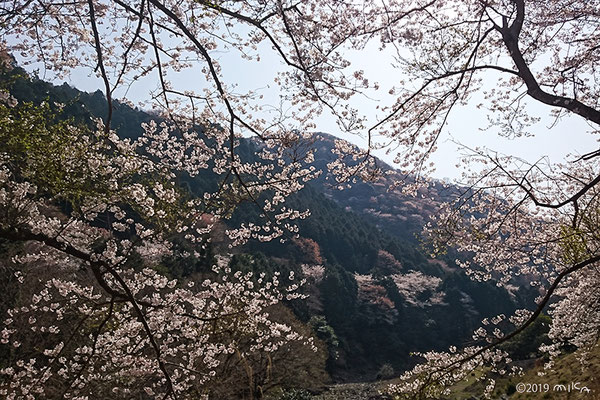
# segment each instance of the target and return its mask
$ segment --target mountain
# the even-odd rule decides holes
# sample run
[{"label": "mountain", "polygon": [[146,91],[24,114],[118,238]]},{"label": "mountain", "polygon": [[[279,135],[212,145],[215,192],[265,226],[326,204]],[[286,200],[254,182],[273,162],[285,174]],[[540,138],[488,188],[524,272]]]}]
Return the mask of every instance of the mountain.
[{"label": "mountain", "polygon": [[[450,201],[460,195],[465,189],[434,180],[429,183],[426,189],[420,189],[415,196],[403,194],[401,186],[391,189],[396,181],[407,179],[404,175],[378,158],[376,163],[381,172],[381,176],[374,182],[358,182],[342,190],[338,189],[333,176],[329,172],[316,179],[321,191],[329,198],[344,206],[346,210],[360,214],[383,231],[405,239],[409,242],[414,242],[422,227],[431,214],[435,213],[440,203]],[[318,140],[315,144],[316,149],[315,164],[317,168],[326,171],[328,163],[334,161],[335,157],[332,151],[335,145],[336,137],[325,133],[317,133]]]},{"label": "mountain", "polygon": [[[417,197],[406,196],[399,190],[387,190],[395,172],[391,167],[379,162],[388,175],[376,182],[360,182],[345,190],[337,190],[328,172],[288,199],[289,207],[311,210],[311,216],[299,222],[300,238],[283,243],[277,242],[261,243],[252,241],[234,251],[231,263],[232,269],[261,271],[266,273],[294,271],[307,277],[308,300],[288,303],[298,319],[306,325],[326,344],[328,353],[327,370],[336,381],[374,380],[386,367],[386,374],[398,372],[415,364],[409,353],[434,349],[443,349],[452,344],[467,343],[481,319],[503,313],[508,314],[528,301],[529,293],[511,293],[490,283],[472,282],[455,264],[456,255],[451,250],[445,258],[433,260],[427,257],[419,245],[418,235],[421,228],[440,203],[457,195],[462,188],[434,183],[419,192]],[[91,116],[102,117],[106,114],[106,102],[101,92],[89,93],[81,92],[67,85],[58,86],[36,79],[27,79],[24,72],[3,79],[11,86],[11,93],[20,101],[63,103],[63,117],[85,123]],[[141,134],[140,123],[156,118],[149,113],[115,102],[112,125],[122,137],[135,138]],[[200,272],[211,264],[209,259],[190,261],[167,259],[162,262],[168,273],[177,276]],[[315,167],[323,169],[332,160],[335,137],[320,133],[315,136]],[[206,171],[193,179],[181,176],[181,180],[195,196],[215,187],[218,179]],[[260,214],[251,204],[237,207],[231,218],[230,223],[257,220]],[[248,139],[242,139],[239,147],[242,158],[254,159],[258,144]],[[228,251],[217,239],[210,250],[210,254]]]}]

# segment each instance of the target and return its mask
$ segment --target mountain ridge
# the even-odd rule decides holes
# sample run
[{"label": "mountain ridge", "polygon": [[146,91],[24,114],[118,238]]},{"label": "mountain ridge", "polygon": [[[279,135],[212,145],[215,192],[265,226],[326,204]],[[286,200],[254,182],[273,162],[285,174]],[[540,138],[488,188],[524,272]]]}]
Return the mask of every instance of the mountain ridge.
[{"label": "mountain ridge", "polygon": [[[438,260],[429,259],[418,246],[418,232],[439,203],[460,189],[435,181],[416,198],[405,195],[399,190],[388,190],[390,181],[368,182],[359,182],[340,192],[327,182],[328,171],[323,176],[306,185],[305,189],[291,196],[288,202],[292,208],[311,210],[313,216],[299,222],[300,236],[298,241],[263,243],[251,242],[234,252],[236,266],[246,269],[250,263],[255,268],[296,270],[308,277],[310,269],[302,270],[304,264],[314,269],[317,264],[323,264],[322,276],[309,283],[307,290],[312,296],[310,304],[290,304],[301,321],[312,326],[318,336],[329,345],[328,371],[336,381],[373,380],[384,365],[391,365],[396,372],[409,367],[416,361],[409,356],[411,352],[445,348],[449,345],[467,341],[482,318],[509,312],[525,301],[494,285],[473,282],[455,265],[451,255]],[[36,102],[47,101],[65,104],[63,113],[74,120],[85,120],[92,116],[101,117],[106,113],[106,102],[101,92],[85,93],[66,85],[56,86],[34,78],[30,80],[21,78],[13,81],[13,91],[18,100]],[[141,134],[140,124],[156,117],[115,101],[112,124],[121,137],[133,138]],[[332,150],[336,136],[318,132],[320,139],[315,140],[315,167],[322,168],[333,159]],[[214,184],[207,172],[194,179],[183,180],[193,193],[200,194]],[[258,218],[258,212],[246,204],[238,208],[232,217],[233,222]],[[241,151],[247,158],[256,153],[255,142],[240,138]],[[173,262],[170,273],[187,273],[204,266],[196,265],[184,267]],[[387,171],[393,171],[393,167],[381,162]],[[214,252],[223,251],[215,244]]]}]

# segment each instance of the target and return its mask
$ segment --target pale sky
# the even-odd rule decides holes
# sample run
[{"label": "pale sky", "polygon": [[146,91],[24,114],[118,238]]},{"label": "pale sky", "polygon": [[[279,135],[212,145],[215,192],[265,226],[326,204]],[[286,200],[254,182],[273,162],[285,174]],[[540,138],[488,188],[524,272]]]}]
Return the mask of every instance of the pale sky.
[{"label": "pale sky", "polygon": [[[529,130],[536,136],[519,138],[510,140],[499,136],[493,130],[481,131],[489,125],[484,111],[475,108],[476,98],[468,106],[455,109],[439,141],[438,150],[431,159],[437,166],[433,178],[456,180],[460,175],[460,171],[456,167],[460,153],[457,146],[452,140],[462,143],[470,147],[484,147],[501,153],[510,154],[523,158],[530,162],[534,162],[544,156],[548,156],[552,162],[561,162],[569,154],[585,154],[598,148],[597,137],[589,133],[590,127],[580,118],[574,117],[566,118],[550,129],[553,120],[546,117]],[[261,56],[261,62],[249,62],[240,60],[236,55],[224,53],[219,57],[226,83],[237,83],[239,92],[258,89],[264,96],[264,104],[279,104],[279,93],[273,80],[278,70],[285,67],[271,49],[266,45],[259,49]],[[362,51],[348,54],[354,66],[365,70],[365,76],[372,82],[377,81],[381,87],[379,91],[371,94],[372,100],[365,97],[355,97],[352,101],[368,118],[370,126],[376,121],[375,106],[390,103],[392,98],[386,92],[400,81],[399,71],[391,67],[391,55],[379,51],[375,45]],[[80,90],[91,91],[103,88],[101,80],[87,70],[80,69],[73,72],[66,82]],[[362,147],[367,143],[362,137],[341,135],[333,117],[324,113],[315,120],[318,131],[332,134],[348,140]],[[132,87],[126,97],[135,103],[144,99],[148,91],[157,87],[156,75],[151,75]],[[175,85],[182,84],[188,89],[192,84],[202,88],[202,74],[190,70],[177,76],[172,76]],[[532,100],[529,103],[528,112],[541,117],[548,116],[549,108]],[[375,154],[391,165],[394,154],[386,156],[382,151]],[[40,77],[52,80],[52,73],[40,71]],[[490,81],[495,82],[494,76],[490,75]],[[117,97],[124,93],[116,93]]]}]

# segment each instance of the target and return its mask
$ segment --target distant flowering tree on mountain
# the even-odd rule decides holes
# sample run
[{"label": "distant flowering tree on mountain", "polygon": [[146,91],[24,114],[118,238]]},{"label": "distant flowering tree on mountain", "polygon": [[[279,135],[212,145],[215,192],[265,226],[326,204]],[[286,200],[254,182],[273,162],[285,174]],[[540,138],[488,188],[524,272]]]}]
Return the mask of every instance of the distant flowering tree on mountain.
[{"label": "distant flowering tree on mountain", "polygon": [[[552,118],[583,118],[595,133],[600,122],[598,83],[599,2],[564,0],[442,0],[341,2],[337,1],[248,1],[92,0],[68,2],[13,0],[0,4],[0,31],[6,51],[62,76],[85,66],[102,82],[107,105],[105,118],[93,126],[57,119],[59,105],[18,103],[5,82],[0,95],[0,238],[24,245],[15,255],[11,273],[24,289],[9,310],[0,338],[12,364],[1,368],[0,393],[8,398],[93,398],[99,396],[183,398],[198,397],[226,355],[273,351],[288,341],[309,341],[285,325],[272,322],[265,309],[283,298],[297,298],[298,278],[286,277],[289,288],[280,288],[279,279],[231,274],[222,258],[206,281],[170,281],[153,268],[163,255],[198,257],[213,230],[243,201],[257,206],[263,222],[242,222],[225,230],[232,247],[250,240],[287,240],[298,232],[293,220],[308,217],[308,211],[288,208],[285,199],[321,173],[311,166],[313,118],[327,111],[336,118],[341,131],[365,135],[369,147],[361,151],[341,140],[335,144],[336,159],[327,166],[341,184],[357,179],[374,179],[379,171],[371,152],[383,146],[396,153],[408,192],[416,188],[455,108],[482,94],[481,106],[501,134],[511,139],[524,135],[536,120],[527,113],[526,100],[546,105]],[[475,334],[481,345],[424,355],[425,361],[404,376],[406,384],[392,388],[399,396],[432,398],[485,362],[501,370],[508,360],[495,346],[523,330],[550,304],[552,353],[565,343],[585,348],[596,344],[600,327],[598,312],[598,150],[564,164],[532,163],[475,148],[465,163],[467,188],[459,198],[443,207],[424,231],[436,254],[450,245],[473,257],[462,264],[468,274],[506,286],[523,274],[541,290],[537,308],[488,321]],[[259,92],[238,90],[218,63],[223,51],[253,62],[268,50],[282,63],[276,82],[283,92],[282,105],[269,119]],[[364,71],[352,69],[345,50],[360,50],[374,42],[394,53],[399,83],[387,91],[395,100],[378,106],[377,120],[367,120],[352,101],[355,96],[376,94],[379,87]],[[152,75],[158,84],[147,99],[158,115],[157,121],[144,124],[141,137],[125,140],[116,136],[111,124],[115,97]],[[207,170],[218,177],[218,187],[194,198],[178,184],[178,176],[194,176]],[[258,162],[242,158],[238,143],[243,134],[259,141]],[[191,69],[201,84],[196,86],[172,77]],[[175,237],[193,244],[191,252],[172,245]],[[507,320],[517,328],[508,334]]]}]

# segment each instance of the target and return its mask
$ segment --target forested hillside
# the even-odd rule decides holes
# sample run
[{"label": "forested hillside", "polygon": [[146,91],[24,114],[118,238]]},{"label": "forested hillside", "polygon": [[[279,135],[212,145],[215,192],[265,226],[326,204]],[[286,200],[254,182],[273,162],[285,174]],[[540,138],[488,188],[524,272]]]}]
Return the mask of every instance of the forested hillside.
[{"label": "forested hillside", "polygon": [[[435,183],[415,197],[401,194],[400,190],[387,191],[387,181],[357,183],[350,188],[338,191],[332,176],[324,174],[288,200],[289,206],[299,210],[310,209],[310,217],[299,221],[298,238],[286,237],[284,241],[261,242],[251,240],[245,246],[229,249],[230,242],[222,232],[228,227],[223,225],[211,233],[212,244],[191,261],[169,257],[161,259],[162,272],[178,277],[208,273],[215,256],[233,252],[230,262],[231,269],[271,276],[278,271],[283,277],[293,273],[307,280],[303,289],[309,298],[288,301],[277,313],[318,337],[323,356],[314,356],[299,348],[292,349],[303,366],[311,365],[314,376],[299,377],[287,372],[290,361],[282,356],[273,360],[273,373],[278,379],[262,387],[307,387],[315,391],[329,379],[319,365],[326,359],[326,372],[336,381],[371,380],[382,377],[389,378],[415,363],[409,353],[431,349],[442,349],[452,344],[470,342],[472,332],[483,318],[503,313],[508,314],[528,300],[529,293],[516,291],[510,293],[491,284],[472,282],[455,264],[452,248],[442,259],[430,259],[419,245],[419,230],[440,202],[456,194],[460,188]],[[28,76],[23,70],[16,68],[2,77],[4,83],[19,102],[48,103],[57,110],[57,118],[88,125],[93,117],[103,117],[106,102],[101,92],[86,94],[66,85],[56,86]],[[141,133],[140,125],[157,117],[115,102],[113,113],[113,126],[122,138],[137,138]],[[204,191],[219,185],[216,176],[204,171],[195,177],[179,175],[179,183],[194,196],[202,196]],[[325,164],[330,161],[335,138],[322,133],[315,145],[315,166],[326,171]],[[230,222],[258,220],[260,213],[250,201],[232,210]],[[240,139],[240,155],[252,160],[258,147],[252,140]],[[4,248],[5,259],[16,250]]]},{"label": "forested hillside", "polygon": [[[600,68],[600,0],[362,0],[87,0],[83,1],[9,0],[0,7],[0,397],[12,400],[164,399],[175,400],[439,399],[528,395],[527,388],[569,390],[579,386],[564,382],[594,360],[600,335]],[[555,381],[516,382],[522,368],[555,372]],[[436,176],[452,176],[456,185],[434,180]],[[597,391],[591,374],[580,374]],[[362,138],[361,147],[352,145],[348,138]]]}]

